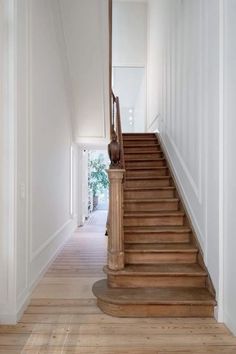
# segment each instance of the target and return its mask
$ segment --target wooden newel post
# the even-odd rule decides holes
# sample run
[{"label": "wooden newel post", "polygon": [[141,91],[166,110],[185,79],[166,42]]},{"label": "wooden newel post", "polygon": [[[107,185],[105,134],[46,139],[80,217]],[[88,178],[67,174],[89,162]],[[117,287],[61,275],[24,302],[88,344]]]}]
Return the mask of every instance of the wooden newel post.
[{"label": "wooden newel post", "polygon": [[123,169],[110,169],[107,171],[108,175],[110,184],[109,189],[109,211],[108,246],[108,267],[112,270],[119,270],[124,268],[124,242],[123,219],[123,181],[125,170]]}]

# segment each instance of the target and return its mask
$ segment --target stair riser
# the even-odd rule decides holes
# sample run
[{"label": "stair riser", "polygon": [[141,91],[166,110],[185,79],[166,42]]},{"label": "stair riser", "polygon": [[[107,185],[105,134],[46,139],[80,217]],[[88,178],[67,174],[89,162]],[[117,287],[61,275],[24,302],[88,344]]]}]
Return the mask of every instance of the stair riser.
[{"label": "stair riser", "polygon": [[160,146],[156,144],[153,146],[154,145],[149,145],[145,147],[143,146],[138,146],[136,147],[132,146],[128,146],[124,147],[124,153],[127,154],[131,153],[135,153],[140,154],[138,153],[143,153],[144,151],[148,153],[154,153],[161,152]]},{"label": "stair riser", "polygon": [[166,164],[165,160],[158,160],[154,161],[127,161],[126,160],[125,165],[127,169],[130,167],[162,167],[166,165]]},{"label": "stair riser", "polygon": [[130,147],[137,147],[141,145],[142,146],[155,146],[160,147],[160,146],[157,140],[156,140],[150,139],[152,140],[124,140],[123,142],[124,148],[132,146]]},{"label": "stair riser", "polygon": [[129,177],[138,177],[142,178],[143,177],[152,177],[167,176],[168,174],[168,168],[166,167],[167,168],[163,168],[155,170],[132,170],[126,171],[126,176]]},{"label": "stair riser", "polygon": [[126,180],[126,187],[146,187],[155,187],[166,186],[170,186],[170,182],[171,182],[170,178],[163,178],[165,179],[160,179],[142,180]]},{"label": "stair riser", "polygon": [[148,137],[144,135],[145,136],[141,136],[141,135],[139,136],[123,136],[123,140],[124,142],[131,141],[139,142],[140,141],[144,142],[148,141],[157,142],[157,140],[155,136],[148,136]]},{"label": "stair riser", "polygon": [[115,288],[141,288],[146,287],[144,288],[167,287],[205,287],[206,283],[206,276],[186,276],[182,275],[164,276],[152,275],[154,276],[146,275],[141,276],[135,275],[108,275],[108,283],[110,287]]},{"label": "stair riser", "polygon": [[167,233],[149,233],[151,234],[146,233],[140,234],[142,233],[125,233],[125,242],[128,243],[185,243],[190,242],[190,234],[188,233],[179,234]]},{"label": "stair riser", "polygon": [[156,137],[155,133],[149,132],[151,133],[140,132],[142,133],[123,133],[123,137],[124,139],[127,138],[133,138],[137,139],[142,138],[155,138],[156,140]]},{"label": "stair riser", "polygon": [[129,191],[125,191],[124,194],[124,198],[127,199],[145,199],[145,198],[149,199],[164,198],[174,198],[174,190],[170,189],[172,190],[149,190],[145,191],[143,190]]},{"label": "stair riser", "polygon": [[165,304],[161,305],[149,304],[145,305],[139,304],[132,305],[134,304],[123,305],[119,304],[118,305],[109,303],[98,299],[97,304],[100,309],[105,313],[111,316],[120,317],[130,317],[143,318],[148,317],[159,318],[172,318],[183,317],[181,318],[190,317],[214,317],[214,307],[211,305],[191,305],[185,304],[181,305]]},{"label": "stair riser", "polygon": [[166,201],[168,202],[149,202],[135,203],[137,202],[129,203],[125,203],[125,211],[131,212],[142,211],[144,211],[143,212],[156,210],[157,211],[177,211],[179,206],[178,202],[170,202]]},{"label": "stair riser", "polygon": [[184,220],[183,216],[156,216],[154,217],[124,217],[124,226],[182,226],[184,221]]},{"label": "stair riser", "polygon": [[158,253],[152,253],[144,252],[146,253],[137,252],[138,253],[134,252],[130,253],[125,253],[125,263],[128,264],[139,264],[170,263],[194,263],[197,261],[197,257],[196,252],[190,253],[176,253],[172,252]]},{"label": "stair riser", "polygon": [[138,152],[134,154],[129,154],[129,153],[125,151],[125,161],[131,160],[142,159],[150,159],[161,158],[163,157],[163,153],[159,151],[157,151],[154,153],[138,153]]}]

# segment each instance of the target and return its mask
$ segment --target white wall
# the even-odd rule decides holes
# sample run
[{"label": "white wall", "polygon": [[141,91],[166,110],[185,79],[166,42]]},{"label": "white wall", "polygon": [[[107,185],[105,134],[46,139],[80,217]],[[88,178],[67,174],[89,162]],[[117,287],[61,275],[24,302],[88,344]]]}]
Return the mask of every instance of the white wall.
[{"label": "white wall", "polygon": [[61,15],[63,23],[64,32],[66,57],[68,68],[68,75],[70,80],[73,109],[74,129],[74,135],[78,143],[95,144],[99,143],[103,144],[108,142],[109,136],[109,79],[109,67],[108,34],[108,0],[60,0],[61,8]]},{"label": "white wall", "polygon": [[[144,132],[146,128],[146,69],[143,67],[113,67],[113,90],[118,97],[119,95],[121,115],[122,131],[125,132]],[[132,116],[132,121],[128,120]]]},{"label": "white wall", "polygon": [[79,148],[78,151],[78,195],[77,193],[78,201],[78,225],[81,226],[84,224],[85,220],[88,216],[88,203],[89,197],[88,192],[89,194],[88,187],[88,151],[84,149]]},{"label": "white wall", "polygon": [[[8,308],[6,310],[8,299],[9,284],[7,280],[7,272],[10,272],[9,267],[9,263],[6,254],[12,234],[9,228],[10,216],[8,212],[7,203],[11,204],[11,199],[8,195],[10,189],[7,183],[9,176],[10,164],[8,164],[10,152],[7,143],[10,128],[8,124],[5,99],[6,99],[8,93],[4,81],[8,74],[6,71],[6,64],[8,60],[8,41],[6,37],[7,29],[8,24],[6,20],[8,7],[4,0],[0,0],[0,50],[2,54],[0,58],[0,103],[1,101],[0,110],[0,280],[1,284],[0,291],[0,310],[4,319]],[[9,234],[9,239],[4,236]],[[11,122],[9,118],[9,125]]]},{"label": "white wall", "polygon": [[113,66],[142,67],[146,65],[146,35],[147,29],[146,14],[147,4],[143,2],[127,1],[113,1],[113,49],[112,53],[113,57]]},{"label": "white wall", "polygon": [[235,137],[236,125],[236,116],[235,118],[236,106],[235,96],[236,88],[236,44],[235,40],[236,28],[236,2],[233,0],[228,0],[224,2],[224,19],[225,31],[223,41],[225,51],[224,60],[224,99],[224,140],[225,144],[224,157],[225,161],[224,168],[224,227],[224,286],[224,320],[236,336],[236,281],[236,259],[235,255],[236,245],[236,239],[235,235],[236,225],[235,211],[236,189],[236,157],[235,153],[236,149],[236,141]]},{"label": "white wall", "polygon": [[[9,25],[4,30],[4,54],[11,53],[3,69],[0,61],[0,79],[4,71],[4,86],[6,107],[0,116],[3,116],[6,160],[1,162],[1,169],[5,168],[4,180],[0,182],[5,192],[5,205],[7,210],[3,214],[6,227],[1,235],[1,248],[2,256],[0,262],[4,263],[1,268],[0,321],[6,323],[15,322],[21,314],[33,288],[51,260],[75,228],[77,220],[75,199],[71,215],[71,149],[72,141],[71,114],[65,77],[65,70],[59,35],[60,24],[57,16],[58,2],[45,0],[35,1],[22,0],[20,6],[13,0],[3,0],[0,4],[0,9],[4,4],[4,11],[0,11],[0,46],[1,46],[2,23]],[[73,164],[77,164],[76,153],[73,153]],[[73,174],[78,167],[74,166]],[[1,16],[5,15],[4,22]]]},{"label": "white wall", "polygon": [[236,4],[234,0],[174,0],[149,0],[149,39],[148,62],[148,121],[150,131],[159,128],[162,141],[169,157],[189,211],[203,251],[205,260],[216,290],[218,303],[218,319],[225,322],[236,335],[236,285],[234,280],[236,276],[236,261],[235,254],[236,244],[235,233],[236,225],[235,218],[236,180],[235,139],[236,121],[235,116],[236,106],[235,102],[236,80],[236,56],[235,33]]},{"label": "white wall", "polygon": [[[120,99],[120,103],[122,122],[122,128],[123,132],[143,132],[146,130],[147,100],[147,79],[146,75],[147,55],[147,3],[144,1],[128,1],[113,1],[113,28],[112,41],[113,46],[112,54],[113,76],[113,89],[115,93]],[[132,116],[133,120],[131,123],[129,119]],[[132,114],[129,113],[132,109]]]},{"label": "white wall", "polygon": [[219,6],[218,1],[212,0],[149,0],[149,39],[148,62],[148,122],[149,130],[154,130],[159,127],[162,140],[173,165],[173,169],[176,175],[190,214],[204,254],[205,261],[213,281],[218,296],[220,289],[219,212],[219,73]]}]

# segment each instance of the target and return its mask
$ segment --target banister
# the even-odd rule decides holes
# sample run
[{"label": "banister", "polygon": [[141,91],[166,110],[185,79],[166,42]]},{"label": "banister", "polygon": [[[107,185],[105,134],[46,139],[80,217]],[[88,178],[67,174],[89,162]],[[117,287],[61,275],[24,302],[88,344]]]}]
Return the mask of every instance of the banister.
[{"label": "banister", "polygon": [[121,119],[120,108],[119,97],[115,96],[115,95],[112,90],[111,93],[111,120],[110,118],[111,124],[111,142],[108,146],[109,156],[111,161],[110,168],[118,168],[125,169],[124,153],[123,144],[123,139],[122,130]]},{"label": "banister", "polygon": [[108,0],[109,2],[109,79],[109,90],[110,112],[110,137],[111,141],[108,147],[108,151],[111,163],[108,171],[107,171],[109,179],[109,206],[107,222],[107,229],[106,233],[108,236],[108,268],[115,270],[119,270],[124,268],[124,249],[123,206],[124,181],[125,175],[125,166],[122,131],[119,97],[116,96],[112,90],[112,0]]}]

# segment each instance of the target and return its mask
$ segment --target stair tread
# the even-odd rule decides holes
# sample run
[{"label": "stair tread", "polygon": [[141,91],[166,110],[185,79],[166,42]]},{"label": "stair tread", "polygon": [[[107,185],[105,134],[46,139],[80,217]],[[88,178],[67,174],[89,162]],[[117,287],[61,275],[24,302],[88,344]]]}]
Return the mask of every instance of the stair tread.
[{"label": "stair tread", "polygon": [[150,199],[150,198],[148,199],[131,199],[125,200],[125,203],[141,203],[158,202],[177,202],[180,200],[177,198],[156,198]]},{"label": "stair tread", "polygon": [[150,252],[154,253],[157,252],[159,253],[164,252],[162,253],[169,252],[187,253],[190,252],[198,252],[198,249],[191,243],[185,243],[181,244],[177,243],[167,243],[169,244],[161,243],[163,244],[158,243],[154,243],[150,244],[146,243],[139,244],[141,243],[134,243],[132,244],[125,244],[125,252],[131,253],[134,252],[150,253]]},{"label": "stair tread", "polygon": [[141,187],[125,187],[125,191],[130,190],[174,190],[177,189],[173,186],[162,186],[152,187],[146,186],[148,187],[143,186]]},{"label": "stair tread", "polygon": [[124,215],[126,217],[150,217],[157,216],[155,217],[164,216],[184,216],[185,214],[184,212],[180,211],[152,211],[142,212],[144,211],[128,212],[126,211]]},{"label": "stair tread", "polygon": [[125,226],[124,230],[126,234],[127,233],[151,233],[161,233],[165,232],[172,233],[181,233],[185,232],[187,233],[191,232],[191,229],[189,227],[181,226],[160,226],[162,227],[156,226],[144,226],[146,227],[140,226],[141,227],[133,226]]},{"label": "stair tread", "polygon": [[180,275],[189,276],[206,276],[207,274],[205,270],[197,263],[157,263],[155,264],[134,264],[126,265],[124,269],[115,271],[111,270],[106,266],[104,268],[105,273],[117,275],[125,275],[138,276],[142,275],[147,276],[176,276]]},{"label": "stair tread", "polygon": [[144,166],[146,167],[140,166],[126,166],[126,170],[130,171],[133,170],[131,171],[136,170],[142,170],[140,171],[147,170],[152,170],[150,171],[155,170],[153,171],[158,170],[168,169],[168,167],[166,166]]},{"label": "stair tread", "polygon": [[141,158],[137,157],[139,158],[134,158],[130,159],[126,157],[125,160],[131,162],[129,161],[136,162],[144,162],[144,161],[146,162],[149,161],[147,162],[151,161],[149,162],[156,161],[165,161],[165,158],[161,157],[149,158],[144,158],[146,157]]},{"label": "stair tread", "polygon": [[156,134],[152,132],[134,132],[136,133],[129,132],[125,132],[121,134],[124,136],[138,136],[142,135],[149,136],[149,135],[157,137],[156,136]]},{"label": "stair tread", "polygon": [[[154,154],[162,152],[157,150],[153,150],[149,149],[151,150],[134,151],[130,151],[130,152],[128,151],[124,151],[124,153],[125,155],[130,154],[130,155],[141,154]],[[132,148],[134,148],[133,146]],[[126,148],[124,149],[126,150]]]},{"label": "stair tread", "polygon": [[147,140],[151,139],[153,140],[157,140],[156,136],[151,134],[138,134],[140,135],[136,134],[137,135],[131,134],[124,134],[123,132],[122,136],[123,134],[123,139],[126,140]]},{"label": "stair tread", "polygon": [[160,144],[156,141],[151,144],[141,144],[134,146],[136,145],[130,145],[125,143],[125,139],[123,142],[123,145],[125,149],[130,149],[128,148],[134,149],[147,148],[160,147]]},{"label": "stair tread", "polygon": [[169,179],[172,177],[169,175],[166,175],[162,176],[145,176],[141,177],[143,176],[126,177],[126,180],[130,181],[134,180],[135,181],[144,180],[142,181],[151,180],[162,180]]},{"label": "stair tread", "polygon": [[138,288],[112,288],[108,287],[106,279],[102,279],[96,283],[93,287],[93,293],[100,299],[107,302],[115,304],[135,304],[133,305],[145,304],[149,305],[154,304],[177,304],[181,305],[186,304],[190,304],[194,305],[201,304],[215,305],[216,302],[210,292],[205,288]]}]

